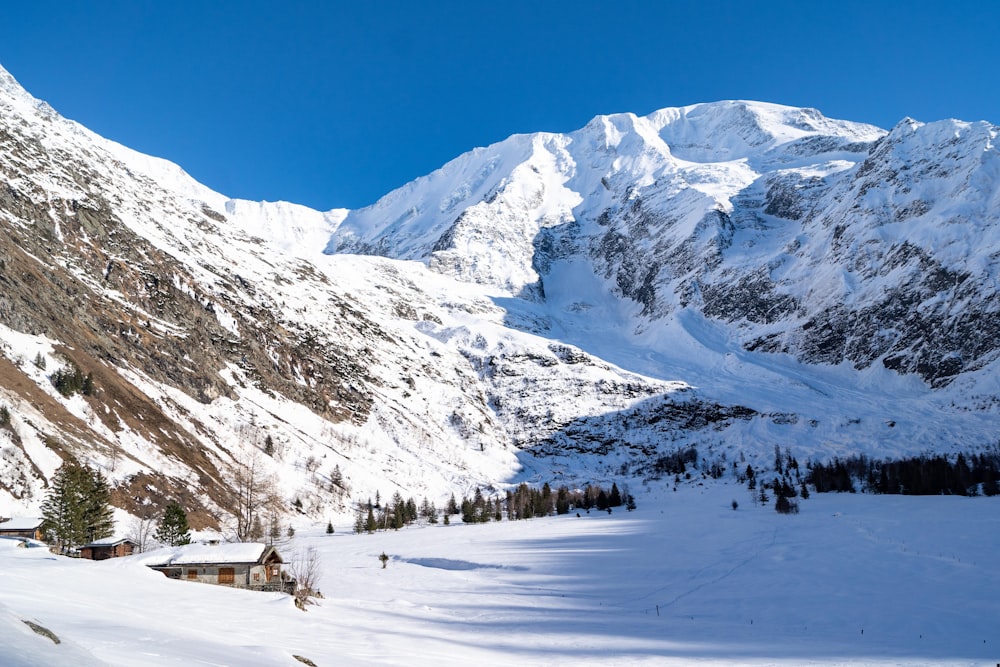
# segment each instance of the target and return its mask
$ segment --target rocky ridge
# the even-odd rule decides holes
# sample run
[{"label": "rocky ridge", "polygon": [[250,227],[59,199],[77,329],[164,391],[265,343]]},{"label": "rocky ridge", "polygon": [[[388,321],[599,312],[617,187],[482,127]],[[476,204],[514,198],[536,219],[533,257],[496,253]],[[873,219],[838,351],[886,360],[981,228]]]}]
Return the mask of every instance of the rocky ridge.
[{"label": "rocky ridge", "polygon": [[[818,458],[875,446],[892,451],[988,445],[995,440],[997,190],[996,128],[988,124],[903,122],[891,131],[825,118],[817,111],[738,101],[597,118],[577,133],[523,135],[471,152],[362,210],[319,212],[291,204],[231,200],[198,184],[175,165],[132,152],[62,118],[0,70],[0,403],[11,415],[0,427],[0,514],[36,508],[48,478],[66,455],[80,457],[108,471],[121,509],[140,514],[178,498],[191,508],[196,525],[227,528],[239,470],[256,460],[275,483],[278,514],[316,518],[351,512],[351,501],[397,490],[431,499],[528,480],[577,482],[643,471],[655,458],[696,445],[705,461],[720,467],[747,460],[766,464],[775,443]],[[93,390],[64,396],[52,383],[55,372],[74,369],[90,376]]]}]

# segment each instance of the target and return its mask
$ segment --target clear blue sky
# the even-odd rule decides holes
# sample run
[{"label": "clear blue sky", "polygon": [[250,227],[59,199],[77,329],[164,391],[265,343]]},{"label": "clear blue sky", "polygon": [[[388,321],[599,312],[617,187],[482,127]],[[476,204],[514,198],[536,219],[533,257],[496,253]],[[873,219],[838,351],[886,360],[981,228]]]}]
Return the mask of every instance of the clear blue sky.
[{"label": "clear blue sky", "polygon": [[293,201],[321,209],[362,206],[468,150],[521,132],[575,130],[597,114],[627,111],[645,114],[658,108],[725,99],[751,99],[819,108],[825,115],[890,127],[907,115],[927,122],[947,117],[1000,122],[1000,2],[847,2],[570,0],[401,2],[329,0],[295,2],[185,0],[61,2],[6,2],[0,11],[0,62],[35,96],[99,133],[141,151],[168,158],[211,187],[232,197]]}]

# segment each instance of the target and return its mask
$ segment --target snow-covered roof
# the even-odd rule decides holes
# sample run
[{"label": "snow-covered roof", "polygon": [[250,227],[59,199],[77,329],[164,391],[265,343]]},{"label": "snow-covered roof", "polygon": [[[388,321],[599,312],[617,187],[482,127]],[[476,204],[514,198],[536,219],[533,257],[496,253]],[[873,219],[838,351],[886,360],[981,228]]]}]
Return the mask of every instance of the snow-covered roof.
[{"label": "snow-covered roof", "polygon": [[148,554],[148,558],[144,559],[145,565],[153,567],[176,565],[254,563],[259,562],[265,554],[269,546],[261,543],[227,543],[214,545],[200,544],[193,544],[157,550]]},{"label": "snow-covered roof", "polygon": [[30,517],[15,517],[4,522],[0,523],[0,531],[13,530],[30,530],[38,528],[43,522],[44,518]]},{"label": "snow-covered roof", "polygon": [[134,544],[134,541],[123,537],[109,537],[93,541],[83,546],[88,547],[115,546],[125,542],[130,542]]}]

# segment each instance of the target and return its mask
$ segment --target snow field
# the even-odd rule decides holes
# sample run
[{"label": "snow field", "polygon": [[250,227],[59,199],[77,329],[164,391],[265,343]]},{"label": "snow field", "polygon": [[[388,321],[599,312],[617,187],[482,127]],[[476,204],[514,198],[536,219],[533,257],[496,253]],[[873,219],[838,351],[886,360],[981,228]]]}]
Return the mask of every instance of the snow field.
[{"label": "snow field", "polygon": [[[344,525],[333,536],[306,530],[280,549],[286,557],[314,546],[322,561],[322,602],[301,613],[287,596],[247,592],[166,579],[140,565],[141,557],[96,563],[56,558],[39,549],[0,548],[0,665],[65,664],[49,640],[22,631],[16,619],[34,620],[67,641],[68,650],[89,652],[94,664],[153,665],[294,665],[293,653],[321,665],[731,664],[770,665],[994,664],[1000,655],[997,598],[1000,591],[1000,565],[995,556],[1000,507],[996,499],[813,494],[798,515],[780,516],[770,507],[754,507],[744,486],[719,483],[640,492],[639,510],[482,525],[418,526],[400,531],[356,536]],[[383,552],[391,557],[384,570],[377,556]]]}]

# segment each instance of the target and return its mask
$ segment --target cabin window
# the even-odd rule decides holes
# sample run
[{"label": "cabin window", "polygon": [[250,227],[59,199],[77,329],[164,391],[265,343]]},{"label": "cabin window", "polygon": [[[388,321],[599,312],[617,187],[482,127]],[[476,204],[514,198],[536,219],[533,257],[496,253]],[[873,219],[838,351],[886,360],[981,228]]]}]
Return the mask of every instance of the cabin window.
[{"label": "cabin window", "polygon": [[235,581],[235,568],[229,567],[220,567],[219,569],[218,580],[219,584],[233,584]]},{"label": "cabin window", "polygon": [[260,581],[260,573],[258,572],[254,572],[253,575],[253,580],[256,581]]}]

